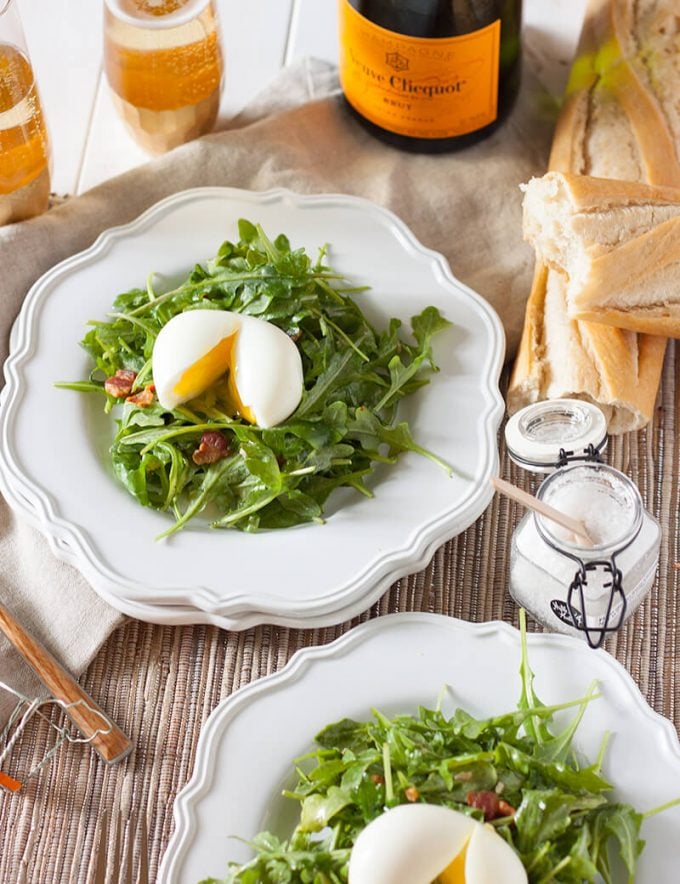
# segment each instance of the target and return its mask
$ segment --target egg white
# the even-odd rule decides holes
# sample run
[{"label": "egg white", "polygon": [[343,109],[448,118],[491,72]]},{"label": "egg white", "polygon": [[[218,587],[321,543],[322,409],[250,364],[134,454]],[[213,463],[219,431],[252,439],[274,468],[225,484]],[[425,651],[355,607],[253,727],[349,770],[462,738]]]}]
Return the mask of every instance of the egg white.
[{"label": "egg white", "polygon": [[287,334],[271,323],[252,317],[244,316],[237,336],[235,347],[235,384],[241,401],[252,411],[259,426],[267,428],[281,423],[295,411],[301,399],[303,387],[303,371],[301,357],[296,345]]},{"label": "egg white", "polygon": [[349,868],[349,884],[432,884],[440,875],[449,884],[528,884],[526,872],[517,854],[492,828],[456,811],[444,807],[418,803],[395,807],[373,820],[358,836],[351,853]]}]

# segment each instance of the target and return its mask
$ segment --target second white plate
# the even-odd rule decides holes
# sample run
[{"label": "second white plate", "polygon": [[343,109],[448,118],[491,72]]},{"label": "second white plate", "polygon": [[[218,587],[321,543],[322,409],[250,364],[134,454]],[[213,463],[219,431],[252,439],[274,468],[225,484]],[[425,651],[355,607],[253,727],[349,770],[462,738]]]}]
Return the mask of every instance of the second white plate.
[{"label": "second white plate", "polygon": [[[245,862],[252,853],[245,842],[265,828],[284,838],[294,828],[297,803],[280,797],[283,786],[291,787],[292,760],[310,749],[314,735],[326,725],[345,717],[366,720],[374,706],[386,714],[414,713],[419,705],[434,706],[444,684],[451,687],[445,706],[450,713],[457,705],[480,718],[514,710],[520,693],[520,644],[518,631],[504,623],[473,624],[437,615],[407,612],[378,618],[358,626],[327,646],[300,650],[283,670],[243,688],[216,708],[201,732],[193,776],[174,804],[175,830],[161,866],[159,881],[163,884],[194,884],[207,877],[223,878],[229,861]],[[649,708],[626,670],[604,650],[593,651],[581,640],[554,634],[528,635],[530,665],[536,675],[535,690],[542,701],[551,705],[583,697],[592,679],[597,679],[602,696],[588,705],[574,744],[587,758],[596,759],[604,731],[612,733],[602,771],[615,788],[615,797],[644,812],[680,796],[680,745],[673,726]],[[680,809],[679,805],[643,822],[642,835],[647,844],[640,861],[635,884],[674,884],[680,867]],[[572,709],[559,719],[564,725],[575,714]]]},{"label": "second white plate", "polygon": [[[438,545],[468,527],[486,507],[492,495],[487,478],[497,470],[496,431],[504,408],[497,384],[503,356],[503,333],[497,316],[483,300],[454,279],[443,257],[422,247],[399,219],[379,206],[348,196],[299,196],[282,190],[262,193],[212,188],[183,192],[164,200],[131,224],[105,232],[89,250],[54,267],[29,293],[13,334],[0,419],[0,468],[2,489],[10,503],[43,530],[57,555],[75,564],[108,603],[133,616],[159,622],[210,622],[236,630],[264,621],[296,626],[316,626],[339,622],[367,608],[399,577],[426,565]],[[437,305],[454,325],[435,340],[435,354],[442,370],[399,412],[410,421],[417,440],[449,461],[457,471],[450,480],[435,464],[417,456],[405,455],[394,469],[376,472],[374,501],[344,489],[331,498],[327,524],[254,535],[192,527],[160,544],[153,539],[169,524],[167,516],[142,508],[113,480],[107,454],[112,420],[102,413],[101,399],[53,388],[53,381],[87,377],[88,359],[78,346],[88,320],[106,315],[116,294],[143,282],[151,269],[176,278],[214,254],[223,239],[235,237],[238,217],[260,221],[272,236],[285,231],[293,244],[314,252],[325,242],[330,243],[329,262],[353,280],[372,286],[360,299],[377,323],[395,315],[405,322],[429,304]],[[49,437],[49,446],[35,446],[36,435]]]}]

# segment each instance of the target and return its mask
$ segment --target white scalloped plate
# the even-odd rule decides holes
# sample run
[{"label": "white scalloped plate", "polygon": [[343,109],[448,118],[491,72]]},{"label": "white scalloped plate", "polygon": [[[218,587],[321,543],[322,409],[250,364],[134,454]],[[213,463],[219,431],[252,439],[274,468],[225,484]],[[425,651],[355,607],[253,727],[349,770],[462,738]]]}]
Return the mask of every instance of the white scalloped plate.
[{"label": "white scalloped plate", "polygon": [[[90,249],[55,266],[31,289],[13,331],[0,417],[0,485],[9,503],[44,532],[55,554],[77,566],[103,598],[126,614],[160,623],[207,622],[238,630],[264,621],[296,626],[316,626],[339,622],[367,609],[398,577],[425,566],[438,546],[470,525],[485,509],[492,495],[487,478],[497,470],[496,432],[504,408],[497,384],[504,351],[502,328],[493,310],[477,295],[454,279],[443,257],[423,247],[396,216],[369,201],[347,196],[300,196],[284,190],[256,193],[224,188],[207,188],[181,192],[157,204],[131,224],[104,232]],[[271,234],[287,232],[294,246],[305,246],[312,254],[325,242],[330,243],[330,263],[350,277],[372,287],[361,299],[372,319],[382,321],[393,315],[406,321],[429,304],[437,305],[454,324],[435,341],[435,354],[442,370],[399,411],[411,422],[416,438],[457,467],[452,479],[429,460],[408,454],[391,470],[376,470],[373,501],[344,489],[331,498],[326,525],[249,535],[195,525],[162,543],[153,540],[169,523],[169,517],[141,507],[113,480],[107,456],[113,421],[102,413],[100,398],[55,389],[52,382],[86,377],[89,359],[77,345],[90,319],[104,317],[117,293],[143,283],[151,269],[175,279],[215,253],[224,238],[234,238],[239,216],[260,221]]]},{"label": "white scalloped plate", "polygon": [[[284,669],[240,690],[217,706],[201,732],[192,779],[176,799],[174,810],[175,829],[158,874],[161,884],[195,884],[207,876],[224,877],[228,860],[245,861],[250,854],[246,845],[228,836],[248,838],[265,828],[284,836],[293,824],[280,793],[283,783],[290,782],[291,760],[309,749],[314,735],[325,725],[346,716],[365,719],[373,706],[389,714],[414,712],[419,704],[433,706],[444,683],[452,687],[446,702],[484,717],[514,709],[520,690],[518,671],[520,655],[519,633],[509,625],[496,622],[478,625],[433,614],[408,613],[385,616],[362,624],[327,646],[299,650]],[[593,651],[576,638],[553,634],[528,635],[530,664],[536,675],[536,693],[545,703],[557,703],[582,697],[592,679],[597,679],[603,696],[591,703],[577,732],[577,748],[594,761],[605,730],[612,733],[603,772],[616,787],[616,798],[645,811],[680,796],[680,745],[673,726],[648,706],[627,671],[605,651]],[[635,884],[670,884],[678,879],[680,864],[680,806],[646,820],[642,833],[647,842]]]}]

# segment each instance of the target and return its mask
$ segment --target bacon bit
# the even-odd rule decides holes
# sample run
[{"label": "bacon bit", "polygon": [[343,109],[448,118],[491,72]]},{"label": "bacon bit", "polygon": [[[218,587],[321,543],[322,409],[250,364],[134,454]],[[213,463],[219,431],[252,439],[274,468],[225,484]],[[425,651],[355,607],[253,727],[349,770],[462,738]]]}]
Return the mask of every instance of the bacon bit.
[{"label": "bacon bit", "polygon": [[209,431],[202,434],[199,446],[192,454],[192,459],[197,465],[210,464],[215,463],[230,454],[230,448],[228,440],[222,433],[215,431]]},{"label": "bacon bit", "polygon": [[110,395],[116,398],[121,398],[129,396],[132,391],[133,386],[137,376],[136,372],[130,370],[118,369],[113,376],[106,379],[104,385],[105,391]]},{"label": "bacon bit", "polygon": [[467,794],[466,801],[468,805],[483,812],[485,821],[488,822],[498,817],[499,813],[500,801],[497,795],[494,791],[486,790],[480,791],[472,791]]},{"label": "bacon bit", "polygon": [[420,793],[418,789],[414,786],[410,786],[405,789],[404,793],[407,800],[412,803],[417,801],[420,797]]},{"label": "bacon bit", "polygon": [[126,402],[128,402],[142,408],[148,407],[153,403],[155,388],[153,384],[149,384],[142,390],[126,398]]},{"label": "bacon bit", "polygon": [[384,777],[382,775],[378,774],[372,774],[370,778],[372,782],[378,785],[384,785],[385,781]]},{"label": "bacon bit", "polygon": [[13,793],[19,791],[22,787],[22,783],[4,772],[0,771],[0,788],[4,788]]},{"label": "bacon bit", "polygon": [[500,813],[503,817],[513,817],[516,813],[516,809],[504,800],[500,800],[498,805],[498,809]]}]

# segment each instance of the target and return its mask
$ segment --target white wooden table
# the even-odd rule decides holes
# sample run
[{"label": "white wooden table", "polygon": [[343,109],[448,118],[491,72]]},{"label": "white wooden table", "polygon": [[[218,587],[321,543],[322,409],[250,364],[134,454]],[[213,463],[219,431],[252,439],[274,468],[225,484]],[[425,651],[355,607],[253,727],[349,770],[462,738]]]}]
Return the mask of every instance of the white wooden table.
[{"label": "white wooden table", "polygon": [[[59,194],[78,193],[148,160],[149,156],[135,144],[115,112],[102,69],[102,0],[18,0],[29,48],[47,118],[53,150],[52,189]],[[232,117],[286,65],[308,55],[336,62],[337,52],[336,0],[217,0],[225,57],[225,83],[220,112],[222,121]],[[561,94],[583,15],[585,0],[525,0],[525,44],[527,53],[535,52],[535,32],[541,31],[541,69],[545,85],[556,95]]]}]

